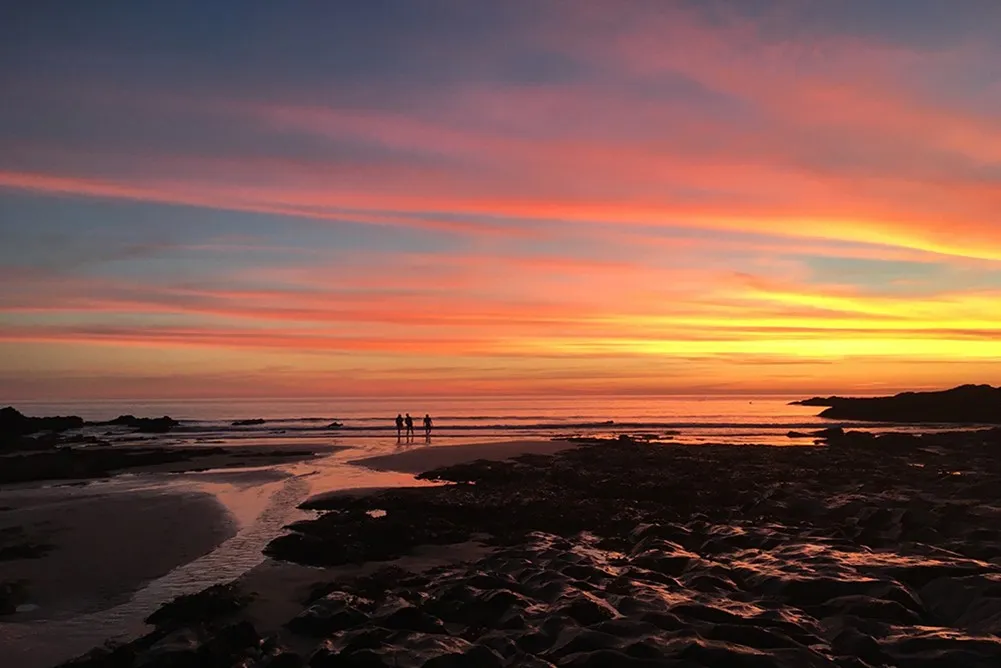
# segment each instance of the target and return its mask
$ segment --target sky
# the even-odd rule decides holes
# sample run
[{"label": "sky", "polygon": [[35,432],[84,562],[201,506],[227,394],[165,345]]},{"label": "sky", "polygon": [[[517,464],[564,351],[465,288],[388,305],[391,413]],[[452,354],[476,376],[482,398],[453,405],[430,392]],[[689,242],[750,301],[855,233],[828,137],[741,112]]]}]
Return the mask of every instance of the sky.
[{"label": "sky", "polygon": [[692,0],[462,0],[78,2],[4,2],[0,17],[0,400],[441,394],[865,393],[999,380],[1001,358],[1001,4],[995,0]]}]

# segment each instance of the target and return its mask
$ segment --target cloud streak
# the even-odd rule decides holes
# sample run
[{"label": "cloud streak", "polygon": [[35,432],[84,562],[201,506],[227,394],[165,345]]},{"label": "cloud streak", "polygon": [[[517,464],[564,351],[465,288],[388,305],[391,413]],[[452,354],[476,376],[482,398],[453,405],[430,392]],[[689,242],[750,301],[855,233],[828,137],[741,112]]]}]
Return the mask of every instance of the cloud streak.
[{"label": "cloud streak", "polygon": [[[549,391],[572,381],[631,392],[693,385],[703,375],[722,387],[803,387],[805,375],[842,364],[831,380],[847,390],[866,381],[872,359],[903,378],[973,380],[972,362],[996,359],[999,320],[992,315],[1001,291],[1001,90],[996,66],[1001,50],[987,29],[998,8],[969,0],[983,22],[952,21],[863,4],[772,3],[766,11],[743,3],[582,2],[569,13],[557,3],[505,3],[504,8],[435,8],[448,28],[431,40],[401,6],[378,16],[364,9],[319,9],[311,22],[269,8],[270,32],[246,15],[175,54],[178,25],[151,10],[120,18],[174,56],[174,68],[128,36],[66,35],[25,9],[19,24],[32,41],[8,35],[12,54],[50,43],[49,55],[3,76],[14,102],[0,112],[0,201],[7,244],[0,252],[0,360],[46,368],[58,358],[66,377],[82,377],[82,350],[97,349],[113,365],[116,347],[131,349],[115,376],[139,377],[141,356],[173,350],[180,378],[193,378],[210,353],[227,357],[217,371],[220,389],[257,353],[323,389],[311,366],[324,356],[357,361],[352,379],[374,392],[442,361],[441,387]],[[54,64],[72,56],[80,66],[71,83]],[[392,47],[377,55],[368,46],[377,36]],[[275,376],[272,387],[287,391],[287,378]],[[777,372],[785,364],[804,377]]]}]

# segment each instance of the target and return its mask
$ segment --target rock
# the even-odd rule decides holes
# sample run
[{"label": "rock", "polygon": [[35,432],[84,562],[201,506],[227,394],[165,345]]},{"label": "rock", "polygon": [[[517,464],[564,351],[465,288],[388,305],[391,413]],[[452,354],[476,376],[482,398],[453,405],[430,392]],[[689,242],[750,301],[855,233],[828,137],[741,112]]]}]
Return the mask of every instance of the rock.
[{"label": "rock", "polygon": [[608,649],[602,649],[596,651],[573,654],[566,657],[559,664],[561,668],[670,668],[674,666],[678,668],[696,668],[695,665],[672,662],[668,663],[661,659],[639,658],[628,655],[620,651]]},{"label": "rock", "polygon": [[0,451],[29,448],[47,442],[43,440],[24,440],[24,437],[41,432],[51,432],[58,433],[83,427],[85,423],[82,418],[75,416],[27,417],[12,407],[8,406],[0,409]]},{"label": "rock", "polygon": [[338,429],[343,427],[344,426],[342,422],[337,421],[333,421],[325,427],[328,429]]},{"label": "rock", "polygon": [[201,640],[197,633],[190,629],[182,629],[171,633],[151,644],[135,664],[144,668],[182,668],[183,666],[196,665],[200,663],[199,651]]},{"label": "rock", "polygon": [[933,580],[920,589],[920,595],[933,619],[940,625],[964,629],[969,632],[983,634],[1001,634],[1001,574],[973,575],[959,578],[947,577]]},{"label": "rock", "polygon": [[399,609],[384,618],[377,620],[378,624],[387,628],[434,634],[438,633],[443,634],[447,633],[441,621],[425,612],[413,606],[407,606]]},{"label": "rock", "polygon": [[17,611],[17,607],[23,604],[27,601],[27,581],[23,580],[0,582],[0,615],[12,614]]},{"label": "rock", "polygon": [[560,614],[564,614],[573,619],[583,626],[587,626],[612,619],[619,614],[608,603],[586,593],[582,593],[559,603],[555,611]]},{"label": "rock", "polygon": [[846,433],[844,429],[840,427],[833,427],[815,431],[810,433],[809,436],[824,440],[835,440],[844,438]]},{"label": "rock", "polygon": [[880,599],[864,595],[851,595],[831,599],[822,606],[825,615],[851,615],[866,619],[870,619],[882,622],[906,626],[921,624],[923,620],[920,615],[897,602]]},{"label": "rock", "polygon": [[850,398],[832,397],[820,417],[832,419],[918,423],[950,423],[1001,424],[1001,389],[986,385],[963,385],[949,390],[933,392],[907,392],[887,397],[865,398]]},{"label": "rock", "polygon": [[890,660],[877,641],[853,628],[847,627],[838,632],[831,640],[830,644],[834,653],[839,656],[856,657],[874,665],[884,665],[889,664]]},{"label": "rock", "polygon": [[294,652],[284,651],[270,658],[267,662],[263,664],[262,668],[302,668],[305,664],[304,659],[298,654]]},{"label": "rock", "polygon": [[822,407],[830,406],[839,401],[839,397],[815,397],[803,400],[799,400],[790,402],[789,405],[815,406]]},{"label": "rock", "polygon": [[224,665],[231,664],[234,659],[245,651],[259,648],[261,640],[254,627],[249,621],[245,620],[225,627],[215,632],[201,647],[199,652],[203,665]]},{"label": "rock", "polygon": [[287,623],[287,627],[295,633],[316,637],[324,637],[336,632],[356,627],[366,621],[369,616],[359,608],[370,608],[373,602],[344,592],[334,591],[316,601],[305,610]]},{"label": "rock", "polygon": [[252,419],[245,419],[233,421],[231,424],[233,426],[253,426],[267,423],[265,419],[257,418]]},{"label": "rock", "polygon": [[461,653],[454,653],[444,654],[434,657],[423,663],[422,668],[502,668],[505,664],[503,658],[492,649],[478,644]]},{"label": "rock", "polygon": [[181,423],[167,416],[163,416],[158,418],[138,418],[133,415],[129,414],[127,415],[121,415],[111,421],[86,423],[89,425],[100,426],[121,426],[135,429],[141,433],[166,433]]},{"label": "rock", "polygon": [[250,602],[250,598],[242,594],[236,585],[230,584],[215,585],[195,594],[181,596],[165,604],[146,618],[147,623],[160,627],[172,628],[197,623],[202,623],[238,612]]}]

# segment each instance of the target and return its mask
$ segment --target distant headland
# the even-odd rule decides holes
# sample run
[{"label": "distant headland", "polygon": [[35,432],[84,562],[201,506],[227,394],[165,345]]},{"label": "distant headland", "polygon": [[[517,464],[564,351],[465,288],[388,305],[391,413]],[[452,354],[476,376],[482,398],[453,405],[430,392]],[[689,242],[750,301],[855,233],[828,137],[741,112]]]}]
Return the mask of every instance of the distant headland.
[{"label": "distant headland", "polygon": [[796,405],[827,407],[819,416],[828,419],[873,421],[877,422],[1001,424],[1001,387],[969,384],[942,391],[916,392],[904,392],[892,396],[865,398],[839,397],[818,397],[792,402]]}]

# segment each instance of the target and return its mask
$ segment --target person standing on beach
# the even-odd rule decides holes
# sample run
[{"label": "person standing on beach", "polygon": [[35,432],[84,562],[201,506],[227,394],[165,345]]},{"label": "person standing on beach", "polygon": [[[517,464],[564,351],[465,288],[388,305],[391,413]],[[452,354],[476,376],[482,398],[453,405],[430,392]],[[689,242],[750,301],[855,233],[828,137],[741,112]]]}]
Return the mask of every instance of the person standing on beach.
[{"label": "person standing on beach", "polygon": [[408,442],[411,442],[413,438],[413,420],[409,413],[407,413],[405,419],[406,430],[406,434]]},{"label": "person standing on beach", "polygon": [[431,437],[431,433],[433,422],[428,413],[426,413],[423,419],[423,424],[425,432],[426,442],[430,442]]},{"label": "person standing on beach", "polygon": [[399,443],[401,439],[404,422],[402,415],[398,413],[395,422],[397,430],[397,442]]}]

